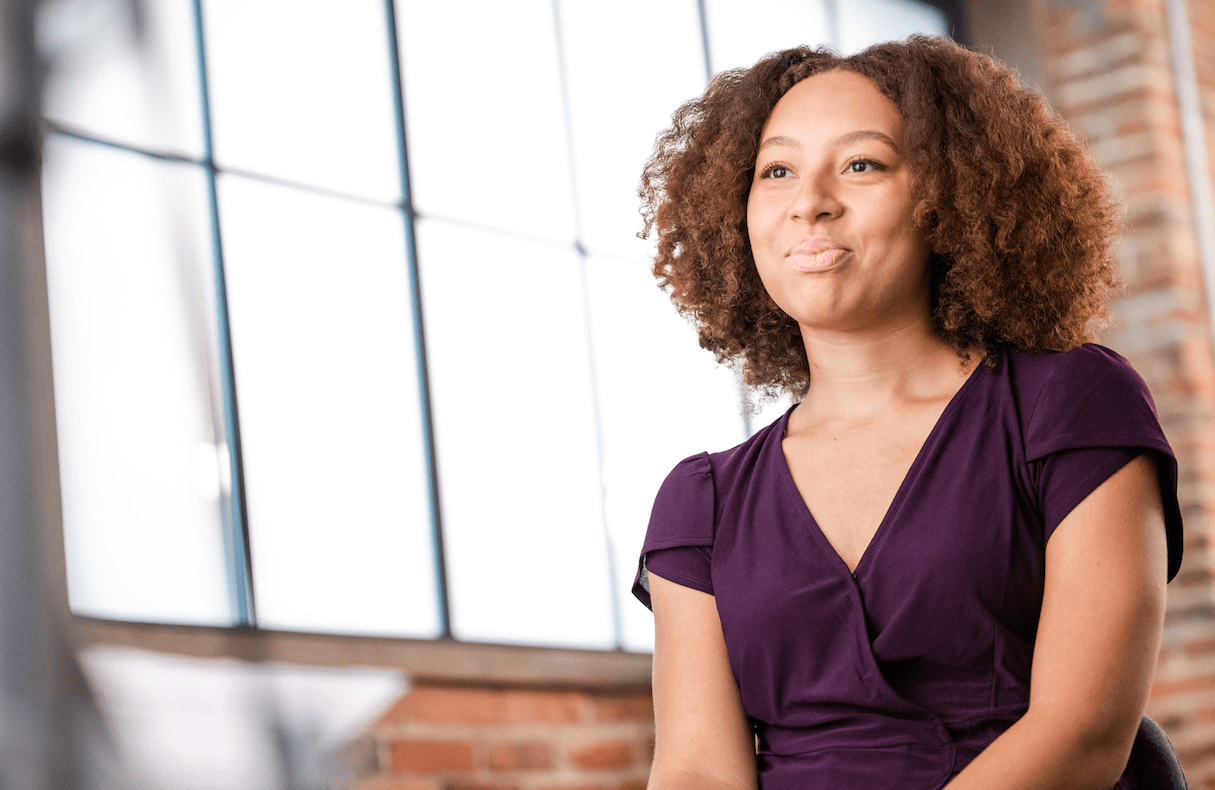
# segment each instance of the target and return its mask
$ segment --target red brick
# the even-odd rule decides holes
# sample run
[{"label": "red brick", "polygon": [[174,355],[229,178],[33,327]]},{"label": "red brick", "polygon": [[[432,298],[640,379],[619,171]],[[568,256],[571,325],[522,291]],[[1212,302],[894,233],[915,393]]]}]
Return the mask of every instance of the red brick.
[{"label": "red brick", "polygon": [[448,723],[490,724],[500,721],[501,709],[500,694],[481,688],[417,686],[380,718],[381,723],[397,723],[409,721]]},{"label": "red brick", "polygon": [[410,720],[412,717],[412,704],[408,695],[406,695],[397,700],[387,711],[383,713],[377,721],[377,724],[394,724]]},{"label": "red brick", "polygon": [[[1202,744],[1188,747],[1177,748],[1178,755],[1181,759],[1183,766],[1188,763],[1198,763],[1215,756],[1215,744]],[[1207,776],[1202,787],[1210,787],[1215,784],[1215,776]],[[1187,769],[1186,776],[1190,783],[1194,784],[1195,777]]]},{"label": "red brick", "polygon": [[536,722],[572,724],[580,721],[585,695],[574,692],[528,691],[507,691],[502,694],[502,721],[513,723],[532,723]]},{"label": "red brick", "polygon": [[625,740],[590,743],[570,749],[570,758],[576,766],[589,769],[628,768],[633,762],[633,743]]},{"label": "red brick", "polygon": [[398,772],[433,772],[449,770],[471,770],[475,767],[472,746],[468,742],[412,739],[403,738],[394,740],[389,745],[391,770]]},{"label": "red brick", "polygon": [[545,742],[536,742],[509,744],[498,744],[491,747],[487,753],[488,767],[495,770],[531,770],[544,769],[552,767],[552,760],[550,748]]},{"label": "red brick", "polygon": [[480,688],[422,686],[415,688],[381,717],[380,724],[394,724],[409,721],[440,723],[486,724],[507,723],[576,723],[581,720],[587,697],[579,692],[534,690],[495,690]]},{"label": "red brick", "polygon": [[1184,645],[1184,651],[1187,656],[1200,656],[1209,655],[1215,652],[1215,636],[1201,639],[1193,639]]},{"label": "red brick", "polygon": [[1215,688],[1215,675],[1205,674],[1200,676],[1170,680],[1159,680],[1154,683],[1151,692],[1151,697],[1162,697],[1208,689]]},{"label": "red brick", "polygon": [[596,698],[594,702],[595,715],[598,721],[644,721],[648,722],[653,720],[653,705],[652,696],[647,693],[638,693],[634,694],[605,696]]}]

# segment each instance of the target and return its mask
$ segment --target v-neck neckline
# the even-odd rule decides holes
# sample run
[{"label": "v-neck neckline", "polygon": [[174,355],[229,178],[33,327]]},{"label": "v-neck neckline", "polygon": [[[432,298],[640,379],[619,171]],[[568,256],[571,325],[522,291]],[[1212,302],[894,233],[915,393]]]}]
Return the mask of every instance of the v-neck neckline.
[{"label": "v-neck neckline", "polygon": [[847,563],[825,535],[797,486],[788,460],[783,450],[783,442],[791,413],[800,403],[792,405],[781,418],[776,436],[776,448],[779,455],[783,481],[787,489],[800,505],[800,511],[808,521],[812,535],[821,545],[829,555],[833,556],[846,573],[855,579],[862,571],[883,536],[889,529],[889,522],[906,496],[909,487],[923,464],[929,447],[935,444],[937,436],[948,419],[956,410],[986,365],[980,361],[945,406],[922,443],[916,455],[900,483],[877,528],[859,557],[855,568],[849,569]]}]

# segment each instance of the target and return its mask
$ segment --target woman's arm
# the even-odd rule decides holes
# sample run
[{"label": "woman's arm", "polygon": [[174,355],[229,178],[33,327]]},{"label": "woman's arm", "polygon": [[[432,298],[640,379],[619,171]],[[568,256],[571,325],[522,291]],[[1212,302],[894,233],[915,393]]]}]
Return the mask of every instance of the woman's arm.
[{"label": "woman's arm", "polygon": [[653,683],[657,747],[648,790],[754,790],[757,786],[754,737],[742,709],[738,689],[728,663],[726,648],[714,597],[650,574],[649,585],[656,629]]},{"label": "woman's arm", "polygon": [[1044,600],[1034,650],[1029,708],[1025,716],[996,740],[948,785],[948,790],[1000,790],[1027,789],[1109,790],[1123,772],[1147,699],[1155,669],[1164,614],[1167,552],[1158,479],[1149,455],[1141,455],[1102,484],[1065,518],[1047,544]]}]

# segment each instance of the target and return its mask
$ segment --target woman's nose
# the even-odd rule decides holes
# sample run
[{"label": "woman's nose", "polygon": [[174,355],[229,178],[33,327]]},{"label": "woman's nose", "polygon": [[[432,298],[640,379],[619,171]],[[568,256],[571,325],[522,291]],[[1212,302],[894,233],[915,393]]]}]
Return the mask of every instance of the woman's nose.
[{"label": "woman's nose", "polygon": [[815,175],[803,178],[790,206],[790,217],[810,221],[834,218],[838,215],[842,207],[829,176],[821,175]]}]

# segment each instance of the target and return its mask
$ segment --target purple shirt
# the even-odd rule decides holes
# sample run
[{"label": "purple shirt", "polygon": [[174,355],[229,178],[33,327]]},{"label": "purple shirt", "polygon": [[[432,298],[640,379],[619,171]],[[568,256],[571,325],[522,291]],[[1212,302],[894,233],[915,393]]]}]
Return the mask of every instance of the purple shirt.
[{"label": "purple shirt", "polygon": [[[818,528],[794,483],[780,446],[789,413],[730,451],[689,457],[672,470],[657,496],[642,554],[643,564],[659,576],[714,595],[742,705],[760,741],[757,759],[762,790],[834,790],[887,787],[916,790],[939,789],[1027,710],[1034,639],[1043,596],[1046,542],[1066,515],[1109,476],[1145,450],[1158,462],[1167,526],[1170,580],[1181,563],[1181,519],[1176,497],[1176,466],[1145,384],[1122,357],[1100,346],[1086,345],[1066,353],[1003,356],[993,369],[978,368],[950,401],[922,447],[853,574]],[[633,592],[649,606],[642,569]],[[1127,776],[1116,787],[1132,787]]]}]

